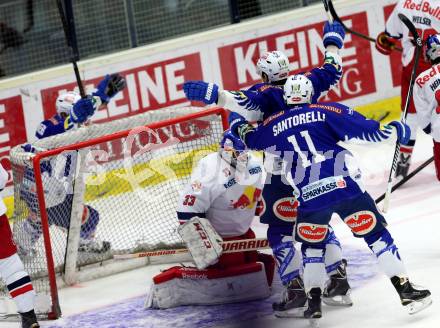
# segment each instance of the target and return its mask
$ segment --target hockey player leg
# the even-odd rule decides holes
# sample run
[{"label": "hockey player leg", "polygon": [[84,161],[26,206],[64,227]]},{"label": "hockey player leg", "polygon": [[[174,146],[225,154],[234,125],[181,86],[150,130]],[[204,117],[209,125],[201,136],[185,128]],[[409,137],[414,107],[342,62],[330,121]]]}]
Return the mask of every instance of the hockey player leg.
[{"label": "hockey player leg", "polygon": [[307,307],[303,317],[311,319],[311,323],[314,327],[318,325],[317,319],[322,318],[321,303],[321,296],[324,285],[327,278],[324,260],[325,248],[325,244],[314,244],[302,243],[302,251],[304,268],[304,272],[303,276],[304,280],[304,284],[307,296]]},{"label": "hockey player leg", "polygon": [[434,141],[433,152],[434,156],[434,160],[436,172],[437,179],[440,181],[440,142],[438,141]]},{"label": "hockey player leg", "polygon": [[304,312],[306,308],[306,303],[307,299],[304,289],[304,285],[300,275],[302,264],[302,260],[301,253],[295,249],[292,233],[293,227],[275,226],[270,225],[268,231],[268,237],[272,250],[277,262],[278,273],[281,281],[285,289],[283,290],[280,301],[272,304],[274,314],[278,317],[304,317]]},{"label": "hockey player leg", "polygon": [[95,237],[95,233],[99,222],[99,214],[97,210],[92,207],[88,205],[84,205],[80,234],[79,251],[83,252],[96,253],[104,253],[110,250],[112,244],[108,241],[103,241]]},{"label": "hockey player leg", "polygon": [[409,281],[405,268],[393,239],[387,229],[384,229],[371,235],[366,236],[365,240],[370,248],[378,259],[379,266],[390,279],[400,297],[402,305],[405,306],[410,314],[416,313],[431,305],[432,301],[430,296],[431,294],[429,290],[418,288]]},{"label": "hockey player leg", "polygon": [[330,227],[326,242],[325,261],[327,274],[329,275],[329,279],[323,293],[323,302],[328,305],[339,306],[350,306],[353,304],[350,296],[351,290],[347,277],[346,271],[347,261],[342,258],[342,252],[340,243],[332,229]]},{"label": "hockey player leg", "polygon": [[39,327],[34,309],[35,293],[29,276],[24,270],[23,264],[17,254],[13,254],[12,256],[0,259],[0,273],[6,284],[10,295],[16,304],[19,313],[22,319],[22,328],[37,328]]}]

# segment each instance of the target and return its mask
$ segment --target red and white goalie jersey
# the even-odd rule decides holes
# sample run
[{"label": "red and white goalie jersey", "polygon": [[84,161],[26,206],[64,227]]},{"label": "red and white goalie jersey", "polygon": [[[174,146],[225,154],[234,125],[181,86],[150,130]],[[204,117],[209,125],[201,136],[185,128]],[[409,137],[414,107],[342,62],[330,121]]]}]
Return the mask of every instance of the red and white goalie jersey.
[{"label": "red and white goalie jersey", "polygon": [[221,157],[220,153],[216,152],[208,155],[201,159],[192,173],[191,179],[181,192],[177,212],[178,217],[181,222],[185,222],[195,216],[207,218],[217,232],[223,237],[231,237],[243,235],[248,231],[254,218],[257,203],[260,198],[263,185],[263,167],[262,159],[249,153],[246,167],[239,168],[240,162],[237,170]]},{"label": "red and white goalie jersey", "polygon": [[423,72],[416,78],[416,82],[414,86],[414,101],[417,111],[417,116],[420,127],[430,134],[436,142],[440,142],[440,64],[431,66],[433,67]]},{"label": "red and white goalie jersey", "polygon": [[407,28],[398,17],[399,12],[403,14],[409,18],[416,28],[420,36],[426,39],[428,35],[435,34],[440,32],[440,1],[436,0],[400,0],[391,14],[386,23],[386,33],[390,36],[398,39],[402,37],[402,45],[403,49],[402,62],[403,66],[407,66],[412,60],[414,56],[414,52],[415,48],[412,37]]}]

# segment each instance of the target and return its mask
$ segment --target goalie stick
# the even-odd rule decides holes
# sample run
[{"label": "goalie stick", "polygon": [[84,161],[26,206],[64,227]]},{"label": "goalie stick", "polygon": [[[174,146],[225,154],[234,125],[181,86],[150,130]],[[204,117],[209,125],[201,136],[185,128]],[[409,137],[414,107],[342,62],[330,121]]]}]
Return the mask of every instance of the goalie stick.
[{"label": "goalie stick", "polygon": [[[343,27],[345,31],[352,34],[369,41],[375,43],[376,39],[353,30],[345,25],[340,18],[336,12],[336,11],[331,0],[322,0],[324,3],[325,10],[327,11],[329,10],[334,21],[336,21],[340,23]],[[403,50],[402,48],[398,47],[396,47],[392,48],[397,51],[402,52]]]},{"label": "goalie stick", "polygon": [[[253,251],[262,249],[266,249],[270,248],[269,244],[267,239],[263,238],[257,238],[253,239],[247,239],[239,240],[225,241],[221,243],[223,250],[223,254],[236,253],[236,252]],[[143,252],[128,254],[116,254],[112,257],[117,260],[128,259],[168,255],[189,254],[188,249],[184,248],[180,249],[171,249],[148,251]]]},{"label": "goalie stick", "polygon": [[61,0],[56,0],[59,13],[62,22],[63,28],[65,35],[67,47],[69,51],[70,60],[73,66],[77,84],[79,89],[79,92],[82,98],[85,98],[86,96],[85,90],[82,82],[77,64],[77,62],[79,59],[77,48],[74,53],[72,38],[73,38],[73,31],[69,27],[63,6]]},{"label": "goalie stick", "polygon": [[[434,161],[434,157],[433,156],[427,160],[422,164],[419,166],[404,178],[397,183],[392,187],[391,192],[395,191],[397,189],[404,184],[427,166]],[[377,204],[382,201],[385,197],[386,193],[384,193],[375,200],[376,205]]]},{"label": "goalie stick", "polygon": [[[413,92],[413,87],[415,82],[416,76],[416,72],[422,48],[423,43],[421,38],[412,22],[403,14],[399,13],[398,16],[401,21],[405,24],[412,35],[416,45],[414,62],[411,74],[410,82],[408,91],[402,116],[402,122],[406,124],[406,119],[408,108],[409,107]],[[400,152],[400,145],[399,141],[396,141],[396,144],[392,164],[389,175],[387,189],[384,199],[383,212],[386,213],[389,207],[389,203],[392,187],[392,181],[394,172],[397,167],[397,163]]]}]

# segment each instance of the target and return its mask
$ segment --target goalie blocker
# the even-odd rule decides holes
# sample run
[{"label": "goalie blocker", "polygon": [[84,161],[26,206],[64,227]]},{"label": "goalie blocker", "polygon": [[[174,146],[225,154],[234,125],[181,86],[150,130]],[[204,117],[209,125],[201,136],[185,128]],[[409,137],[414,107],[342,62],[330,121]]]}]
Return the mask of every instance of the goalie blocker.
[{"label": "goalie blocker", "polygon": [[[208,305],[247,301],[265,298],[270,295],[270,287],[272,282],[275,264],[272,256],[254,251],[226,254],[221,255],[222,249],[220,242],[222,239],[206,219],[194,217],[179,228],[179,232],[190,252],[197,267],[190,267],[176,266],[166,270],[153,277],[153,283],[145,304],[146,308],[157,308],[162,309],[185,305]],[[225,241],[256,238],[254,232],[249,229],[243,236],[224,238]]]}]

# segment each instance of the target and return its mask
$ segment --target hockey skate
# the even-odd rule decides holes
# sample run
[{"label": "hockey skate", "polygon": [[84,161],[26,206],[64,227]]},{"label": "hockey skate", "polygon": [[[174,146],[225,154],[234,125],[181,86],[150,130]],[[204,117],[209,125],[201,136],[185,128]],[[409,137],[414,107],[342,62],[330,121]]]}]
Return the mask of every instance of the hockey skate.
[{"label": "hockey skate", "polygon": [[342,262],[337,269],[337,272],[331,276],[329,281],[323,293],[323,302],[328,305],[335,306],[352,306],[353,304],[350,295],[351,289],[347,279],[346,271],[347,261],[343,258]]},{"label": "hockey skate", "polygon": [[424,309],[432,304],[431,294],[429,290],[421,288],[410,283],[407,277],[401,277],[395,276],[390,279],[392,283],[399,295],[401,300],[402,305],[407,308],[409,314],[414,314]]},{"label": "hockey skate", "polygon": [[319,320],[322,316],[321,305],[321,289],[317,287],[316,288],[312,288],[308,294],[307,292],[307,308],[304,313],[304,317],[309,319],[310,321],[311,326],[316,327],[320,326],[319,325]]},{"label": "hockey skate", "polygon": [[110,250],[111,248],[111,243],[108,241],[102,241],[96,238],[92,238],[88,239],[84,238],[80,238],[79,244],[78,251],[82,252],[91,253],[104,253]]},{"label": "hockey skate", "polygon": [[401,151],[399,159],[397,163],[395,174],[395,178],[399,180],[405,178],[408,174],[409,169],[411,161],[411,154],[409,153],[402,153]]},{"label": "hockey skate", "polygon": [[39,328],[40,326],[38,323],[34,310],[32,310],[24,313],[20,313],[22,321],[22,328]]},{"label": "hockey skate", "polygon": [[273,303],[272,306],[275,316],[280,317],[304,317],[304,312],[306,309],[306,305],[307,297],[305,293],[303,283],[301,278],[297,277],[288,284],[283,292],[282,297],[280,302]]}]

